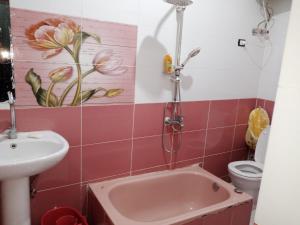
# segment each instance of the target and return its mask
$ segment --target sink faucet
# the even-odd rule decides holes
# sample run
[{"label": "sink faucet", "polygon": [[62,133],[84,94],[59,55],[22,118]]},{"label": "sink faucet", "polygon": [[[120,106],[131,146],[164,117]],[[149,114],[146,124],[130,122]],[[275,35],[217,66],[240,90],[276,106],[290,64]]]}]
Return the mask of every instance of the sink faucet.
[{"label": "sink faucet", "polygon": [[10,91],[6,94],[8,94],[8,100],[9,98],[8,102],[10,106],[11,122],[11,127],[8,131],[8,138],[11,139],[15,139],[17,138],[16,121],[15,104],[15,100],[12,92]]}]

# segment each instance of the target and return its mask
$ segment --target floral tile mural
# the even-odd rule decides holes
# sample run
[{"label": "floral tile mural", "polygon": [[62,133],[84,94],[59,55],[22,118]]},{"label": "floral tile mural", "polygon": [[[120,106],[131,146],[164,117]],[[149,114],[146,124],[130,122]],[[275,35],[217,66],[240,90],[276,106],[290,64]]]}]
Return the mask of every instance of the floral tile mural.
[{"label": "floral tile mural", "polygon": [[137,30],[135,26],[78,18],[40,12],[17,9],[12,9],[12,29],[14,49],[16,87],[17,95],[17,106],[26,106],[54,107],[71,106],[77,106],[84,104],[132,103],[134,99],[136,44]]}]

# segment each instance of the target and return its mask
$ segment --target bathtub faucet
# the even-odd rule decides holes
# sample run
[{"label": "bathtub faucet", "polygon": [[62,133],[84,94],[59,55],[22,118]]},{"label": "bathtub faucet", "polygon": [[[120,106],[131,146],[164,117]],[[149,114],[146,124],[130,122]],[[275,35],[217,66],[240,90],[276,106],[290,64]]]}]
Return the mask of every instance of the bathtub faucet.
[{"label": "bathtub faucet", "polygon": [[10,130],[9,128],[7,135],[8,133],[8,138],[11,139],[15,139],[17,138],[16,121],[15,104],[15,99],[12,92],[10,91],[6,94],[8,94],[8,100],[9,98],[8,102],[10,106],[11,125]]}]

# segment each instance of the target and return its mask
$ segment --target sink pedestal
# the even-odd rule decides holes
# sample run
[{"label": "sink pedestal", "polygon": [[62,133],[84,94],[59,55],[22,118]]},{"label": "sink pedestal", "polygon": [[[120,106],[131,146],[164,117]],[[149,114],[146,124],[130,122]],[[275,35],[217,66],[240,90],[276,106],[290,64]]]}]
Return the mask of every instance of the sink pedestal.
[{"label": "sink pedestal", "polygon": [[13,179],[9,180],[5,180],[1,181],[2,185],[1,186],[1,196],[2,200],[1,204],[2,210],[2,225],[31,225],[30,216],[30,197],[29,178],[27,177],[25,178]]}]

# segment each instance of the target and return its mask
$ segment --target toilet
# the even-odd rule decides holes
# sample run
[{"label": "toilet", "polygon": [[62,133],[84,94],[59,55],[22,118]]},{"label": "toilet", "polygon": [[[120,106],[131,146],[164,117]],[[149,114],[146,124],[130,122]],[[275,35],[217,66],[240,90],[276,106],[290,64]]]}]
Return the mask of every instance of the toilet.
[{"label": "toilet", "polygon": [[255,151],[254,160],[256,161],[245,160],[247,161],[238,161],[232,162],[228,165],[229,175],[234,186],[238,188],[238,189],[247,193],[253,197],[253,202],[255,207],[257,201],[263,170],[264,163],[269,134],[270,130],[270,127],[266,127],[261,133],[258,140]]}]

